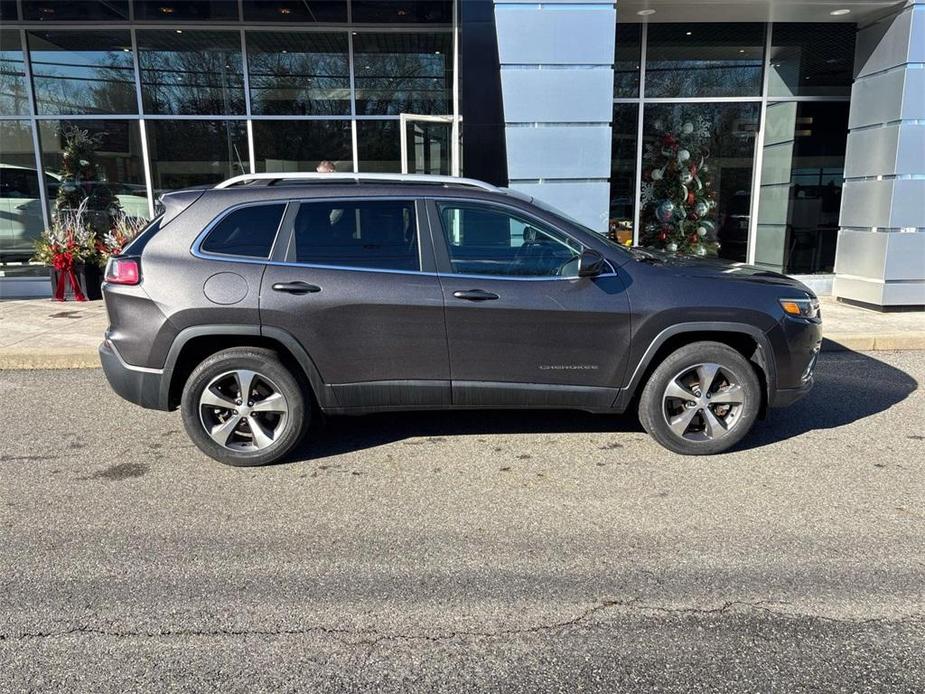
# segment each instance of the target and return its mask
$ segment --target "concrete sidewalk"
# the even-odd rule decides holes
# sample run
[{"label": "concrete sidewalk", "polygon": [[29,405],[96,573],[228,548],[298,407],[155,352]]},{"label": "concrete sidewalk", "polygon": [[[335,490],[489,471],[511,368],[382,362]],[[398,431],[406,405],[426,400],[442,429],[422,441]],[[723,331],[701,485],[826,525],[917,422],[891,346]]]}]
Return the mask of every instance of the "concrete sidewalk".
[{"label": "concrete sidewalk", "polygon": [[[80,303],[58,303],[45,299],[0,301],[0,369],[85,368],[99,367],[97,349],[108,323],[103,301]],[[897,350],[925,350],[925,312],[881,313],[839,303],[826,296],[823,300],[824,350],[831,351],[844,349],[856,351]]]}]

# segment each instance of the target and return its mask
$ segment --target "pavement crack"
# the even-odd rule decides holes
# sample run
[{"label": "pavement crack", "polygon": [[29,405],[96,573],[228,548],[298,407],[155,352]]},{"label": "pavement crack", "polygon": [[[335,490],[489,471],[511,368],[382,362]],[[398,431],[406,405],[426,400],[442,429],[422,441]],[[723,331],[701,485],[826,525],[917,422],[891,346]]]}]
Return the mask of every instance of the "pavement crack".
[{"label": "pavement crack", "polygon": [[371,647],[383,642],[400,641],[442,642],[460,638],[494,638],[523,635],[566,629],[580,625],[599,613],[616,609],[685,615],[708,615],[723,614],[737,609],[761,611],[779,618],[790,619],[805,618],[834,623],[858,625],[882,622],[902,623],[907,621],[925,619],[925,614],[913,613],[898,618],[878,617],[859,619],[795,613],[774,609],[771,602],[757,601],[728,600],[714,607],[675,607],[645,603],[636,598],[625,600],[607,599],[584,610],[572,618],[530,626],[489,630],[449,630],[432,634],[422,633],[383,632],[373,629],[357,629],[312,625],[302,627],[271,629],[175,629],[127,630],[78,625],[67,629],[13,633],[0,633],[0,642],[7,642],[61,638],[83,635],[117,638],[153,638],[294,637],[318,634],[331,637],[351,647]]}]

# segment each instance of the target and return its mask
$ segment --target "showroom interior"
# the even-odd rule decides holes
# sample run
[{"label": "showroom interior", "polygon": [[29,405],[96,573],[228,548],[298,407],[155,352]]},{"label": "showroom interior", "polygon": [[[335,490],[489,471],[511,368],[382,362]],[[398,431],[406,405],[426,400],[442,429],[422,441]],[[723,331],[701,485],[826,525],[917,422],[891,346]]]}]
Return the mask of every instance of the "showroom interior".
[{"label": "showroom interior", "polygon": [[925,6],[920,2],[710,2],[532,3],[515,0],[0,0],[0,297],[47,295],[47,269],[29,261],[34,240],[48,224],[59,185],[66,134],[80,128],[95,139],[99,184],[110,188],[127,214],[150,219],[160,194],[249,172],[313,170],[323,159],[345,172],[411,172],[472,176],[526,191],[624,244],[671,245],[665,220],[691,200],[690,225],[698,253],[803,277],[818,291],[879,308],[925,305]]}]

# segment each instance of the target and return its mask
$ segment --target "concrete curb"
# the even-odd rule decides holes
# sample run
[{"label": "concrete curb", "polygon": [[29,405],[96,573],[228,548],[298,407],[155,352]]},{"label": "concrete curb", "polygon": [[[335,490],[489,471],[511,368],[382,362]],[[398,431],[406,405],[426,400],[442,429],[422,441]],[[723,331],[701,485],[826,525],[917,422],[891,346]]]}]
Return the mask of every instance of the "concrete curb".
[{"label": "concrete curb", "polygon": [[78,369],[97,368],[101,367],[99,356],[97,350],[89,351],[85,350],[23,351],[4,350],[0,352],[0,370]]},{"label": "concrete curb", "polygon": [[[72,349],[31,351],[6,349],[0,351],[0,371],[5,370],[76,369],[101,368],[97,349],[89,350]],[[830,334],[823,339],[822,352],[856,351],[860,352],[883,351],[904,351],[925,350],[925,331],[918,332],[871,334]]]},{"label": "concrete curb", "polygon": [[925,331],[918,332],[868,334],[833,334],[824,336],[822,351],[826,352],[845,351],[904,351],[925,350]]}]

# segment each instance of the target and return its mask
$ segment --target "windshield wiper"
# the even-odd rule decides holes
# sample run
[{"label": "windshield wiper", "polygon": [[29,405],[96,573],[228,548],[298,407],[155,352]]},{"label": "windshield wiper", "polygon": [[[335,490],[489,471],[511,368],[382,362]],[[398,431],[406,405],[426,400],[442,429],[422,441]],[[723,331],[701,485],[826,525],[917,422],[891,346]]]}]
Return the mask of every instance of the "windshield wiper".
[{"label": "windshield wiper", "polygon": [[644,262],[652,264],[664,264],[665,260],[659,256],[651,252],[639,247],[632,247],[628,249],[635,260],[639,262]]}]

